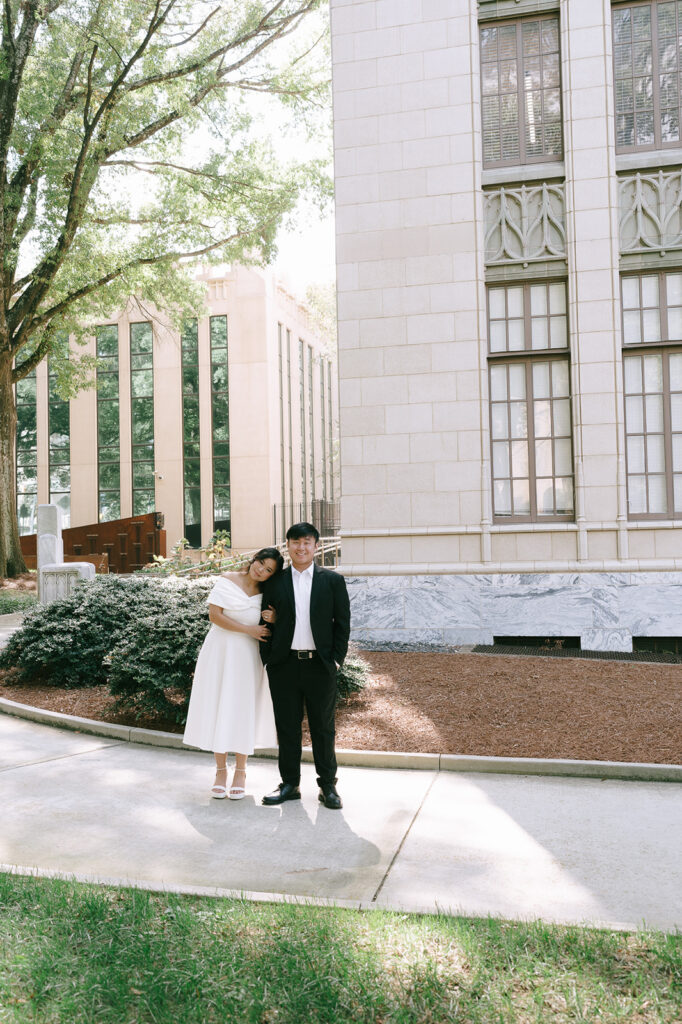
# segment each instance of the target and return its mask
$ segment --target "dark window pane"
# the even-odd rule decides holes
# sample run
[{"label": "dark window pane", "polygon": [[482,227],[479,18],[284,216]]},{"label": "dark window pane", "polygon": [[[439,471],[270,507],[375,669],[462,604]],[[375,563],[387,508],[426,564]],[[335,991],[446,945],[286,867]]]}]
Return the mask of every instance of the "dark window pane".
[{"label": "dark window pane", "polygon": [[200,484],[200,461],[197,459],[185,459],[184,466],[184,478],[185,486],[194,486],[198,487]]},{"label": "dark window pane", "polygon": [[133,515],[145,515],[155,510],[155,503],[154,492],[149,490],[135,490],[133,494]]},{"label": "dark window pane", "polygon": [[120,499],[118,495],[113,493],[101,493],[99,503],[99,518],[101,522],[108,521],[120,518]]},{"label": "dark window pane", "polygon": [[99,469],[99,487],[101,491],[109,490],[114,491],[118,491],[120,487],[120,467],[118,462],[110,462],[112,463],[101,462]]},{"label": "dark window pane", "polygon": [[154,434],[154,412],[152,399],[143,398],[133,400],[131,404],[132,408],[132,436],[133,444],[145,443],[153,440]]},{"label": "dark window pane", "polygon": [[154,478],[153,463],[149,462],[135,462],[133,465],[133,488],[153,488],[154,482]]},{"label": "dark window pane", "polygon": [[151,369],[134,371],[131,376],[131,390],[133,398],[153,395],[153,372]]},{"label": "dark window pane", "polygon": [[185,441],[199,441],[199,405],[196,399],[192,398],[183,398],[183,432]]},{"label": "dark window pane", "polygon": [[98,405],[98,444],[103,447],[118,445],[119,439],[119,407],[118,402],[100,402]]},{"label": "dark window pane", "polygon": [[135,323],[130,325],[131,353],[151,353],[153,344],[153,333],[151,324],[147,322]]},{"label": "dark window pane", "polygon": [[215,316],[210,318],[210,336],[211,348],[222,347],[227,347],[227,316]]},{"label": "dark window pane", "polygon": [[214,486],[229,486],[230,480],[230,473],[229,460],[225,459],[216,459],[214,462]]},{"label": "dark window pane", "polygon": [[101,357],[118,357],[118,328],[114,325],[112,326],[105,326],[97,328],[96,336],[97,342],[97,355]]},{"label": "dark window pane", "polygon": [[97,375],[97,387],[98,399],[105,400],[112,398],[118,398],[119,392],[119,384],[118,373],[104,373],[99,371]]},{"label": "dark window pane", "polygon": [[198,395],[198,366],[185,366],[182,373],[183,391],[185,395]]}]

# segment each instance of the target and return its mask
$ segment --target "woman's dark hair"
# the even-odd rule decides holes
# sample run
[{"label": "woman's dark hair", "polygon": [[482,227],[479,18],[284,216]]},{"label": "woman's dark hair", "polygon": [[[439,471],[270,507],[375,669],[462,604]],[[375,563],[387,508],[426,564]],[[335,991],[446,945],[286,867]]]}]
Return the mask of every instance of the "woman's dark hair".
[{"label": "woman's dark hair", "polygon": [[259,550],[252,558],[249,562],[249,566],[256,561],[263,562],[266,560],[271,559],[276,562],[276,568],[273,576],[280,572],[282,570],[284,563],[284,558],[278,549],[273,547],[266,547]]},{"label": "woman's dark hair", "polygon": [[313,524],[306,522],[301,522],[290,527],[287,531],[286,536],[286,540],[295,539],[299,539],[308,536],[314,536],[316,543],[319,541],[320,535],[318,530]]}]

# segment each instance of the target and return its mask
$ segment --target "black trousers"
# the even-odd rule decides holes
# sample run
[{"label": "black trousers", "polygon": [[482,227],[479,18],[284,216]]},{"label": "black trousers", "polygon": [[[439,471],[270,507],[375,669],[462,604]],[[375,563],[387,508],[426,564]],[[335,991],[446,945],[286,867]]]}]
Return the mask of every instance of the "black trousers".
[{"label": "black trousers", "polygon": [[294,785],[299,785],[302,747],[302,721],[305,706],[311,736],[314,760],[320,786],[336,782],[335,730],[336,674],[331,674],[318,657],[307,660],[298,660],[295,655],[290,655],[285,662],[267,668],[279,743],[279,769],[282,782]]}]

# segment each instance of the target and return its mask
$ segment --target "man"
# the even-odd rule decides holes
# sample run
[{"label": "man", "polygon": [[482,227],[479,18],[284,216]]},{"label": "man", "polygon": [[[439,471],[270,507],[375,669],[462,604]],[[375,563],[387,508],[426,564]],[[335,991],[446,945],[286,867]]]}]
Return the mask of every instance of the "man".
[{"label": "man", "polygon": [[350,605],[344,578],[337,573],[314,565],[314,559],[319,533],[312,524],[303,522],[290,527],[285,536],[291,565],[263,587],[263,608],[273,607],[277,619],[271,627],[271,636],[261,644],[261,655],[267,670],[279,742],[279,768],[282,781],[276,790],[262,799],[264,805],[277,805],[289,800],[300,799],[301,727],[305,705],[320,789],[319,800],[329,809],[340,809],[343,803],[336,789],[335,723],[336,673],[346,655],[350,631]]}]

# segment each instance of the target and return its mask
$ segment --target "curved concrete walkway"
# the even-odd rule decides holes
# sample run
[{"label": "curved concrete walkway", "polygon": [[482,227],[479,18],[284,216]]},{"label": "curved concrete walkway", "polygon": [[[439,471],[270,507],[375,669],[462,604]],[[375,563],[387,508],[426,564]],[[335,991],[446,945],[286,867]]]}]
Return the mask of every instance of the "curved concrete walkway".
[{"label": "curved concrete walkway", "polygon": [[201,752],[141,745],[74,732],[0,715],[0,782],[3,812],[0,846],[2,868],[201,893],[242,893],[264,899],[288,897],[360,907],[486,915],[632,928],[647,926],[670,930],[682,928],[682,786],[675,783],[422,770],[343,767],[338,784],[346,805],[341,812],[330,812],[318,803],[314,768],[303,765],[303,800],[274,808],[262,807],[259,798],[279,782],[275,762],[254,758],[249,767],[247,798],[240,802],[211,800],[212,756]]}]

